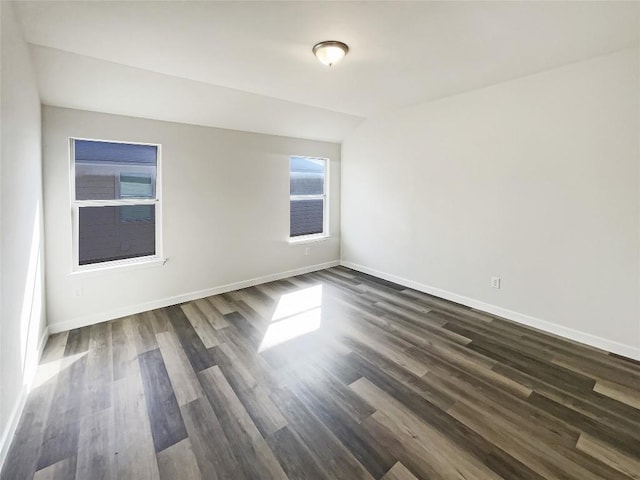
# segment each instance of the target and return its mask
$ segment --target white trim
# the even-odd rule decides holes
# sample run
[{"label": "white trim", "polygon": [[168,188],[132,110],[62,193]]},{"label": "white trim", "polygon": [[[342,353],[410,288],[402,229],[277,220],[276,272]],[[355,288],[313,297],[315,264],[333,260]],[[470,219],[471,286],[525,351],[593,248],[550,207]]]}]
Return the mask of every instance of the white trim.
[{"label": "white trim", "polygon": [[[162,214],[162,145],[158,143],[152,143],[116,140],[92,139],[76,137],[68,137],[70,170],[69,179],[72,225],[72,258],[71,273],[108,271],[114,268],[121,270],[128,270],[136,266],[145,264],[147,266],[163,265],[166,261],[163,255]],[[152,146],[156,147],[155,198],[150,199],[146,198],[134,199],[130,198],[103,200],[76,200],[75,176],[75,140],[109,143]],[[86,265],[79,265],[79,209],[83,207],[96,207],[130,205],[143,205],[155,205],[155,255],[103,262]]]},{"label": "white trim", "polygon": [[298,244],[309,243],[327,240],[331,238],[331,235],[325,234],[314,234],[312,235],[308,235],[292,237],[288,239],[289,244],[294,245]]},{"label": "white trim", "polygon": [[330,205],[329,206],[330,198],[329,192],[330,188],[330,158],[326,157],[313,157],[306,155],[289,155],[288,172],[289,180],[291,175],[291,157],[306,158],[313,160],[323,160],[325,169],[324,174],[323,193],[312,195],[295,195],[289,194],[289,212],[290,212],[292,200],[319,199],[323,199],[323,230],[321,233],[308,235],[300,235],[292,237],[290,235],[291,227],[289,214],[289,229],[287,237],[290,243],[296,243],[296,239],[300,239],[298,243],[306,243],[306,240],[314,241],[330,237],[330,223],[329,219]]},{"label": "white trim", "polygon": [[254,278],[220,286],[183,294],[140,304],[123,307],[109,311],[75,318],[70,320],[49,325],[50,333],[57,333],[139,313],[181,303],[245,288],[302,274],[337,266],[341,263],[336,260],[329,262],[323,263]]},{"label": "white trim", "polygon": [[540,330],[600,349],[611,352],[636,360],[640,360],[640,348],[624,344],[554,323],[477,300],[441,289],[410,280],[391,274],[350,262],[341,259],[340,265],[393,282],[400,285],[464,305]]},{"label": "white trim", "polygon": [[28,389],[26,385],[23,385],[17,402],[9,417],[8,425],[4,432],[1,440],[0,441],[0,470],[1,470],[5,462],[13,439],[25,406],[28,394]]},{"label": "white trim", "polygon": [[[8,454],[12,441],[14,437],[20,421],[33,380],[33,378],[23,379],[23,384],[17,401],[9,417],[6,429],[2,432],[2,436],[0,440],[0,471],[2,470]],[[49,329],[46,325],[40,337],[38,347],[38,365],[47,341],[49,335]]]},{"label": "white trim", "polygon": [[152,267],[159,267],[165,265],[168,259],[158,257],[154,255],[155,256],[137,257],[126,259],[83,265],[78,267],[69,273],[70,276],[75,276],[82,275],[83,277],[92,276],[97,276],[113,272],[120,272],[133,270]]},{"label": "white trim", "polygon": [[300,194],[296,195],[290,194],[290,200],[317,200],[322,199],[323,201],[326,197],[326,194],[322,193],[324,194],[314,194],[304,195]]},{"label": "white trim", "polygon": [[45,326],[40,338],[38,348],[38,365],[43,352],[46,345],[46,343],[50,335],[50,331],[48,326]]},{"label": "white trim", "polygon": [[101,207],[106,206],[141,205],[155,205],[160,202],[156,199],[136,199],[122,198],[124,199],[106,200],[81,200],[73,202],[75,204],[80,207]]}]

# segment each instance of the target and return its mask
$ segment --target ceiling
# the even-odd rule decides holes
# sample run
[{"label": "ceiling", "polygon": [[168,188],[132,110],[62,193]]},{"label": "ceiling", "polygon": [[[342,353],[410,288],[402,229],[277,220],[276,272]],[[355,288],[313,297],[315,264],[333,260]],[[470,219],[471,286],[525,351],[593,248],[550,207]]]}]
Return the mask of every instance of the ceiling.
[{"label": "ceiling", "polygon": [[[136,2],[18,1],[16,8],[25,38],[32,46],[42,101],[46,104],[180,122],[339,142],[364,118],[393,109],[490,85],[580,60],[638,45],[640,4],[636,2],[382,2],[194,2],[186,1]],[[351,50],[342,63],[330,68],[319,63],[310,52],[314,43],[330,39],[345,41]]]}]

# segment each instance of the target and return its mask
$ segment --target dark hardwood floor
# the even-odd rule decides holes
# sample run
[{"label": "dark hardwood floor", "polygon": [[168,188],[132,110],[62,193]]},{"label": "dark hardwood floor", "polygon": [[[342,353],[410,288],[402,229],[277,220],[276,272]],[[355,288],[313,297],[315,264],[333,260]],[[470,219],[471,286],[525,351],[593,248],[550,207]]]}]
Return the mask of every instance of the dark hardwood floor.
[{"label": "dark hardwood floor", "polygon": [[559,338],[369,276],[338,267],[54,335],[49,340],[32,390],[0,479],[4,480],[37,479],[173,479],[388,479],[640,479],[640,364]]}]

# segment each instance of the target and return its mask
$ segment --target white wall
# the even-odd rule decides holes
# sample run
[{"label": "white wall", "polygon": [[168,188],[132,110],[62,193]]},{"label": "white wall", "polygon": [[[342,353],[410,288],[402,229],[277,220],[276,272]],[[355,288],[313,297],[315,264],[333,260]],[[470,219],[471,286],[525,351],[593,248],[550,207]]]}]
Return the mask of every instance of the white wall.
[{"label": "white wall", "polygon": [[1,101],[0,264],[0,435],[0,466],[4,460],[9,441],[18,420],[38,359],[40,344],[46,329],[43,311],[42,236],[42,214],[41,137],[40,103],[28,49],[19,32],[10,2],[0,2],[1,30]]},{"label": "white wall", "polygon": [[[640,320],[639,77],[638,49],[630,49],[486,88],[400,110],[365,122],[342,144],[342,260],[348,265],[629,356],[640,358]],[[503,286],[499,291],[490,287],[490,276],[501,276]]]},{"label": "white wall", "polygon": [[[335,144],[165,122],[52,107],[43,107],[43,144],[46,254],[47,311],[50,331],[59,331],[241,286],[253,279],[260,281],[294,270],[306,270],[339,260],[340,145]],[[162,144],[163,185],[164,253],[168,260],[165,266],[125,271],[72,274],[72,228],[69,199],[69,165],[68,138],[75,137],[154,143]],[[330,217],[332,238],[303,246],[288,244],[289,212],[289,157],[293,154],[331,158]],[[305,256],[306,247],[312,250]],[[81,288],[82,296],[75,296]]]}]

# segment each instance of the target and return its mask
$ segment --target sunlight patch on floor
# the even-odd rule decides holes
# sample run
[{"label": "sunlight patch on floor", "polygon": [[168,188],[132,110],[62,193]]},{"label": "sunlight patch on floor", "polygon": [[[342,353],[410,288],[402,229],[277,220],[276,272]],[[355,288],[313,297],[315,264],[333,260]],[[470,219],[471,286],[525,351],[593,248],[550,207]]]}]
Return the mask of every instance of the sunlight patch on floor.
[{"label": "sunlight patch on floor", "polygon": [[31,388],[36,388],[46,383],[78,360],[87,354],[87,352],[83,352],[66,357],[43,364],[39,365]]},{"label": "sunlight patch on floor", "polygon": [[283,295],[279,301],[269,326],[259,347],[258,352],[264,351],[275,346],[319,329],[321,324],[322,284],[299,291]]}]

